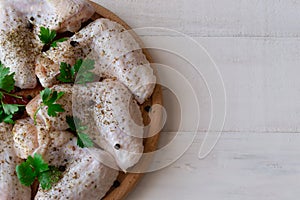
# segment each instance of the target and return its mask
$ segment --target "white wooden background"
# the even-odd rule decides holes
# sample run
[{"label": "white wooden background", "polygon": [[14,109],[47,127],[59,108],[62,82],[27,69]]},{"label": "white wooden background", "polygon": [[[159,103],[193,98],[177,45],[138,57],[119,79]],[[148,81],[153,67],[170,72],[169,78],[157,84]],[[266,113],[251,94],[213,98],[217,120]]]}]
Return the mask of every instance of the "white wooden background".
[{"label": "white wooden background", "polygon": [[[206,48],[217,64],[223,77],[227,94],[227,116],[222,136],[219,142],[210,155],[201,161],[197,157],[199,146],[203,140],[202,131],[206,129],[200,126],[199,133],[191,148],[180,159],[170,166],[162,170],[147,174],[134,191],[129,195],[128,200],[151,200],[155,199],[176,200],[188,199],[225,200],[290,200],[299,199],[300,193],[300,80],[300,1],[295,0],[158,0],[94,0],[114,12],[134,28],[153,26],[169,28],[185,33],[192,37]],[[164,135],[176,130],[178,122],[176,108],[172,109],[172,100],[167,91],[164,92],[165,102],[169,104],[168,114],[170,117],[164,129]],[[179,45],[180,38],[169,35],[161,35],[154,33],[147,36],[141,36],[143,40],[155,40],[168,41],[170,46]],[[153,53],[155,62],[162,62],[168,58],[163,55]],[[188,135],[190,130],[188,124],[182,128]],[[203,101],[200,106],[204,111],[208,104]],[[162,75],[161,79],[167,78]]]}]

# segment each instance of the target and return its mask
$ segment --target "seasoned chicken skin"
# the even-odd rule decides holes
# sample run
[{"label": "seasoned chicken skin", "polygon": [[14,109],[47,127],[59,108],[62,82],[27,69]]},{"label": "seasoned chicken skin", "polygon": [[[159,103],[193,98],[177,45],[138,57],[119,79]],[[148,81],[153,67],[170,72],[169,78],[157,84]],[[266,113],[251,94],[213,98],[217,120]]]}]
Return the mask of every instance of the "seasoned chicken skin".
[{"label": "seasoned chicken skin", "polygon": [[92,156],[94,155],[101,154],[99,149],[91,148],[78,148],[76,139],[69,132],[52,132],[51,135],[52,141],[44,158],[49,162],[50,165],[59,166],[64,165],[66,169],[61,180],[57,183],[48,191],[44,191],[40,188],[35,198],[37,200],[44,200],[59,199],[63,200],[68,199],[84,200],[89,199],[100,199],[104,196],[118,176],[118,171],[114,169],[107,167]]},{"label": "seasoned chicken skin", "polygon": [[16,152],[17,156],[23,159],[27,159],[27,157],[31,155],[32,156],[36,153],[43,155],[46,152],[48,144],[49,144],[50,140],[49,136],[48,131],[44,124],[40,124],[34,125],[33,121],[32,119],[28,117],[29,118],[21,119],[16,121],[12,131],[13,135],[15,152]]},{"label": "seasoned chicken skin", "polygon": [[10,7],[20,12],[23,18],[29,20],[33,24],[39,29],[39,27],[46,27],[52,30],[55,30],[59,32],[69,31],[73,32],[77,31],[81,27],[81,23],[86,21],[94,14],[95,10],[91,4],[85,0],[25,0],[5,0],[6,7]]},{"label": "seasoned chicken skin", "polygon": [[37,82],[35,72],[35,64],[37,56],[41,53],[42,48],[42,44],[39,40],[38,36],[40,26],[47,27],[54,30],[61,31],[76,31],[81,27],[81,23],[89,19],[95,12],[94,8],[85,0],[31,0],[27,1],[19,0],[2,0],[0,3],[0,60],[5,66],[10,68],[10,71],[15,73],[15,85],[23,89],[36,87]]},{"label": "seasoned chicken skin", "polygon": [[37,84],[35,73],[35,60],[37,55],[41,49],[38,45],[34,35],[31,31],[27,26],[28,25],[27,21],[23,18],[21,13],[14,9],[10,7],[6,7],[4,3],[0,0],[0,10],[1,8],[0,17],[0,60],[5,66],[10,68],[10,72],[14,72],[15,85],[23,89],[26,88],[34,88]]},{"label": "seasoned chicken skin", "polygon": [[[78,147],[76,138],[71,133],[64,131],[46,131],[43,129],[32,125],[32,121],[28,119],[24,119],[16,122],[14,129],[17,132],[13,133],[21,136],[21,133],[26,133],[22,139],[25,144],[21,144],[15,136],[15,147],[18,151],[20,155],[28,156],[37,153],[41,154],[46,162],[53,166],[59,167],[63,166],[66,170],[63,174],[63,178],[48,191],[44,191],[40,188],[35,198],[37,200],[43,199],[47,200],[54,199],[79,199],[101,199],[106,193],[112,185],[118,174],[117,170],[108,167],[101,163],[101,157],[105,154],[100,150],[93,148],[82,148]],[[37,142],[39,137],[44,139],[38,144],[33,144]]]},{"label": "seasoned chicken skin", "polygon": [[[66,93],[58,102],[66,111],[62,113],[58,113],[58,117],[50,117],[47,113],[47,109],[41,109],[38,113],[38,121],[45,124],[48,129],[53,130],[65,130],[69,127],[66,121],[66,115],[75,116],[81,120],[82,125],[87,125],[89,129],[87,132],[96,143],[114,156],[120,168],[124,171],[138,162],[143,152],[143,126],[141,113],[138,106],[131,93],[122,83],[108,79],[107,79],[102,82],[90,83],[86,85],[75,85],[72,89],[71,85],[64,84],[62,85],[55,85],[52,89],[56,91],[65,91]],[[27,112],[33,119],[33,114],[39,106],[41,101],[40,97],[36,96],[26,107]]]},{"label": "seasoned chicken skin", "polygon": [[89,129],[88,134],[95,142],[113,155],[120,168],[124,171],[138,162],[143,153],[143,124],[140,110],[130,91],[120,82],[107,79],[102,82],[97,82],[89,84],[85,87],[83,86],[75,85],[73,91],[73,115],[81,119],[82,123],[88,125]]},{"label": "seasoned chicken skin", "polygon": [[13,136],[11,131],[12,129],[11,125],[8,125],[1,122],[0,127],[0,200],[31,200],[31,191],[30,187],[26,187],[21,184],[18,179],[15,170],[17,165],[21,163],[22,161],[16,154],[13,147]]},{"label": "seasoned chicken skin", "polygon": [[58,47],[52,48],[46,52],[38,59],[36,69],[36,74],[44,87],[48,87],[56,83],[56,77],[59,73],[59,66],[62,61],[73,65],[77,59],[81,58],[83,59],[87,57],[96,61],[95,69],[94,73],[101,77],[115,77],[121,82],[128,87],[138,101],[142,103],[152,94],[156,80],[149,62],[143,53],[138,43],[130,33],[131,32],[125,30],[121,25],[108,19],[101,18],[94,21],[74,35],[67,41],[58,44]]}]

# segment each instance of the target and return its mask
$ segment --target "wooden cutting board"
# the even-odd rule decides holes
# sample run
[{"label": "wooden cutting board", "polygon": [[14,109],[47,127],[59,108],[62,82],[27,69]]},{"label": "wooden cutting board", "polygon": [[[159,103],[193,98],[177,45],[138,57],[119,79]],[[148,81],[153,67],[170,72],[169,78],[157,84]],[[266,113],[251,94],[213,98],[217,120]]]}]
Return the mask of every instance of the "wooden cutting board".
[{"label": "wooden cutting board", "polygon": [[[138,173],[129,173],[125,174],[121,171],[118,178],[118,182],[121,184],[117,187],[112,187],[111,189],[104,198],[106,200],[120,200],[125,199],[129,192],[132,191],[143,175],[144,174]],[[149,124],[149,118],[148,116],[149,106],[156,104],[162,105],[162,95],[161,86],[156,85],[154,92],[150,99],[144,103],[141,107],[142,115],[143,113],[144,124]],[[105,8],[93,2],[90,3],[95,7],[97,13],[93,18],[103,17],[117,22],[129,30],[131,29],[126,23],[113,13]],[[144,139],[144,152],[151,152],[156,150],[159,137],[159,133],[154,136]],[[156,123],[151,123],[151,126],[149,128],[149,133],[152,130],[157,130],[156,126],[160,126],[161,118],[161,113],[156,111],[153,115]],[[142,159],[139,164],[142,166],[147,167],[151,161]],[[152,59],[146,49],[143,49],[143,51],[150,63]],[[134,36],[140,44],[142,46],[143,46],[137,35]],[[156,75],[157,77],[157,73],[155,71]]]}]

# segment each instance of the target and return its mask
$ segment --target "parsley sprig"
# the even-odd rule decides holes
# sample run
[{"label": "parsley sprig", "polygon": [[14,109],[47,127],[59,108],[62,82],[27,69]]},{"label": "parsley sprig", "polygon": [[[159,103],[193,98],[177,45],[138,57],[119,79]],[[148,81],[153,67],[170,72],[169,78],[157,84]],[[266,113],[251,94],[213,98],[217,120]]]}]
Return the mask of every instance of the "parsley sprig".
[{"label": "parsley sprig", "polygon": [[84,84],[88,82],[92,82],[95,78],[96,76],[92,71],[95,67],[95,61],[91,59],[81,60],[83,59],[78,59],[75,63],[75,65],[73,66],[64,62],[61,62],[60,67],[60,75],[56,78],[60,81],[66,83],[74,83],[76,79],[76,82],[78,84]]},{"label": "parsley sprig", "polygon": [[45,190],[49,190],[52,186],[54,184],[58,182],[60,178],[62,173],[56,167],[52,166],[50,166],[45,162],[40,154],[34,154],[34,157],[30,156],[28,157],[26,161],[25,161],[19,165],[16,166],[17,177],[21,183],[22,184],[26,186],[31,186],[34,182],[37,179],[40,183],[41,187]]},{"label": "parsley sprig", "polygon": [[56,117],[59,112],[63,112],[65,111],[63,107],[59,104],[54,103],[56,102],[66,93],[64,92],[59,92],[50,90],[52,89],[46,88],[44,90],[40,92],[40,95],[42,99],[42,102],[35,112],[34,115],[34,122],[36,125],[36,120],[38,111],[42,108],[46,106],[47,106],[47,111],[48,115],[52,117]]},{"label": "parsley sprig", "polygon": [[15,82],[14,77],[15,73],[10,73],[10,69],[6,67],[0,62],[0,86],[1,90],[5,90],[4,91],[9,93],[10,92],[14,89],[14,84]]},{"label": "parsley sprig", "polygon": [[13,118],[12,120],[14,114],[18,112],[20,107],[23,107],[23,105],[15,104],[10,104],[4,103],[3,99],[5,95],[10,96],[16,98],[22,98],[18,96],[10,93],[14,88],[15,81],[14,78],[15,73],[10,73],[10,72],[9,68],[4,67],[4,66],[0,61],[0,122],[4,122],[6,123],[13,124],[14,123]]},{"label": "parsley sprig", "polygon": [[73,83],[75,81],[76,73],[78,73],[79,70],[82,64],[83,60],[82,59],[78,59],[80,60],[77,60],[74,66],[71,66],[71,65],[64,62],[61,62],[60,67],[60,75],[56,78],[60,81],[66,83]]},{"label": "parsley sprig", "polygon": [[82,148],[87,147],[93,147],[94,145],[93,141],[92,140],[85,132],[87,130],[87,126],[83,126],[78,118],[70,116],[67,116],[66,120],[68,124],[70,129],[77,134],[78,139],[77,140],[77,145]]},{"label": "parsley sprig", "polygon": [[54,30],[50,30],[49,28],[41,27],[40,28],[40,34],[38,35],[40,39],[43,44],[48,45],[52,47],[57,47],[57,43],[59,42],[63,42],[67,40],[67,38],[62,38],[55,40],[54,40],[57,35],[56,31]]}]

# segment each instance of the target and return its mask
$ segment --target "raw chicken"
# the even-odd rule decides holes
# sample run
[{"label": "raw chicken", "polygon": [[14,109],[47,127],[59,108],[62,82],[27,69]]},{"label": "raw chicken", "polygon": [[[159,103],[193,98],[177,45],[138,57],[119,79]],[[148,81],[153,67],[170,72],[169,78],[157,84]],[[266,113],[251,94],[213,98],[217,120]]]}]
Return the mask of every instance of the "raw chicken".
[{"label": "raw chicken", "polygon": [[14,72],[15,85],[21,88],[33,88],[36,86],[37,82],[35,74],[35,62],[36,56],[40,50],[35,40],[35,36],[27,26],[27,21],[22,17],[21,13],[15,10],[10,7],[5,7],[1,1],[0,3],[0,10],[1,8],[0,17],[0,60],[5,66],[10,68],[10,72]]},{"label": "raw chicken", "polygon": [[[125,171],[130,167],[137,163],[141,156],[143,151],[143,128],[142,117],[138,105],[132,96],[131,92],[120,82],[107,79],[102,82],[90,83],[85,86],[83,85],[75,85],[72,90],[71,85],[56,85],[51,89],[58,91],[64,91],[67,93],[57,102],[62,105],[66,111],[62,113],[59,113],[57,117],[49,117],[46,108],[41,109],[38,113],[38,121],[45,124],[51,130],[65,130],[69,127],[66,121],[66,115],[75,116],[80,119],[83,125],[87,125],[89,129],[87,132],[96,143],[114,156],[120,168]],[[41,100],[39,96],[36,96],[26,107],[27,112],[33,119],[33,114],[39,106]]]},{"label": "raw chicken", "polygon": [[42,26],[60,32],[69,31],[73,32],[77,31],[81,27],[81,23],[86,21],[94,14],[95,10],[92,5],[85,0],[26,0],[28,1],[20,0],[11,0],[9,1],[5,1],[6,7],[10,7],[20,12],[24,18],[28,20],[38,28]]},{"label": "raw chicken", "polygon": [[139,103],[143,103],[152,94],[156,80],[149,62],[146,58],[134,37],[119,24],[108,19],[101,18],[91,23],[73,36],[67,41],[58,44],[58,47],[52,48],[41,56],[38,60],[36,68],[36,74],[44,87],[48,87],[56,83],[56,77],[59,73],[59,66],[62,61],[73,65],[78,58],[90,58],[96,61],[95,71],[94,72],[101,77],[115,77],[121,82],[128,87],[135,96]]},{"label": "raw chicken", "polygon": [[21,119],[16,121],[12,131],[13,135],[14,142],[14,146],[17,156],[23,159],[27,159],[29,155],[33,156],[35,152],[36,153],[43,155],[46,151],[50,140],[47,129],[46,128],[43,124],[39,124],[35,125],[34,124],[32,119],[28,117],[29,118]]},{"label": "raw chicken", "polygon": [[[0,189],[0,200],[18,199],[26,200],[31,198],[31,189],[20,184],[15,172],[16,165],[29,156],[39,152],[50,165],[58,167],[66,167],[61,180],[48,191],[43,191],[40,187],[34,199],[74,199],[78,200],[93,199],[100,199],[104,196],[118,176],[118,167],[125,171],[139,161],[143,152],[143,121],[137,102],[142,103],[152,94],[156,80],[153,70],[134,37],[119,24],[107,19],[98,19],[77,33],[69,40],[58,44],[57,48],[52,48],[45,53],[41,53],[42,45],[38,38],[39,28],[43,26],[59,32],[69,31],[74,32],[80,29],[82,23],[90,18],[95,12],[94,8],[85,0],[19,0],[5,1],[1,0],[0,5],[0,59],[5,66],[15,73],[15,85],[23,89],[28,88],[33,88],[37,85],[36,74],[44,87],[53,86],[52,90],[65,92],[62,98],[56,102],[64,107],[65,112],[59,113],[57,117],[50,117],[47,113],[47,107],[42,107],[37,113],[37,125],[33,125],[33,116],[42,101],[38,94],[25,108],[30,117],[16,121],[13,130],[10,125],[0,124]],[[60,62],[66,62],[73,65],[77,59],[87,57],[96,61],[94,73],[103,78],[110,77],[114,80],[107,79],[102,82],[92,83],[84,85],[56,85]],[[87,133],[98,146],[102,147],[105,151],[95,148],[80,148],[77,144],[77,138],[72,134],[66,131],[69,127],[66,121],[66,116],[73,116],[80,118],[82,124],[88,127]],[[117,163],[106,159],[112,154]],[[114,169],[107,167],[108,163],[113,163]]]},{"label": "raw chicken", "polygon": [[73,115],[79,118],[83,124],[88,125],[89,129],[88,134],[96,143],[114,156],[120,168],[124,171],[138,162],[142,155],[143,151],[143,125],[141,113],[137,104],[129,90],[120,82],[107,79],[102,82],[98,82],[89,84],[85,87],[83,86],[75,85],[73,89]]},{"label": "raw chicken", "polygon": [[[38,111],[37,116],[37,122],[40,124],[44,124],[48,130],[65,130],[69,128],[68,124],[66,122],[66,117],[68,116],[72,116],[72,85],[70,84],[63,84],[61,85],[56,85],[51,88],[52,91],[63,92],[65,92],[61,99],[59,99],[56,103],[60,104],[64,108],[65,112],[62,112],[58,113],[57,117],[50,117],[47,112],[47,107],[43,107]],[[34,119],[34,114],[35,112],[38,108],[42,101],[40,97],[40,95],[38,95],[27,104],[26,109],[27,112],[32,119]]]},{"label": "raw chicken", "polygon": [[[105,160],[105,152],[94,148],[81,148],[77,146],[77,140],[71,133],[64,131],[51,131],[49,132],[44,129],[33,126],[32,121],[28,119],[23,119],[17,121],[14,127],[15,134],[22,138],[23,143],[15,139],[15,147],[18,151],[19,155],[28,156],[37,153],[41,154],[46,162],[50,165],[58,167],[64,167],[66,169],[61,180],[48,191],[44,191],[40,188],[35,198],[36,199],[99,199],[103,197],[112,185],[118,174],[117,170],[107,167],[100,162]],[[37,144],[42,135],[43,141]],[[23,139],[21,133],[25,133]]]},{"label": "raw chicken", "polygon": [[17,157],[13,147],[13,136],[11,131],[12,129],[11,125],[8,125],[1,122],[0,127],[0,200],[30,200],[31,198],[31,191],[30,187],[26,187],[21,184],[18,179],[15,170],[17,165],[23,161]]},{"label": "raw chicken", "polygon": [[118,171],[105,166],[98,160],[93,157],[93,155],[101,154],[100,150],[92,148],[88,149],[78,147],[76,143],[76,139],[71,133],[59,131],[61,132],[52,132],[50,136],[52,140],[50,144],[47,152],[44,158],[50,163],[48,164],[58,167],[63,165],[66,169],[61,180],[48,191],[44,191],[40,188],[35,198],[37,200],[44,200],[59,199],[63,200],[68,199],[84,200],[89,199],[100,199],[104,196],[118,176]]},{"label": "raw chicken", "polygon": [[61,31],[76,31],[81,27],[81,23],[89,19],[94,14],[95,10],[87,1],[81,0],[32,0],[26,1],[20,0],[6,1],[2,0],[0,3],[0,61],[7,67],[9,67],[11,72],[15,72],[15,85],[23,89],[36,87],[37,82],[35,72],[35,66],[36,58],[41,52],[43,46],[38,37],[40,26],[47,27],[54,30]]}]

